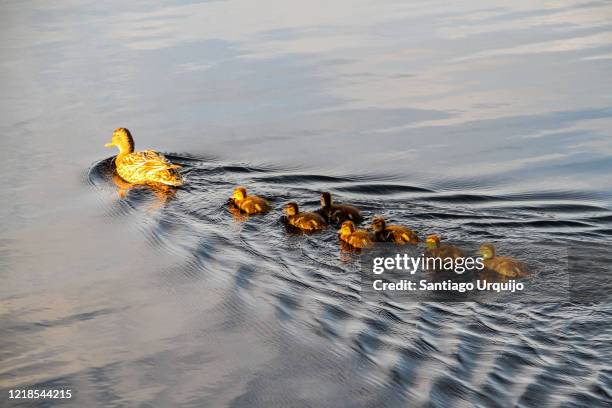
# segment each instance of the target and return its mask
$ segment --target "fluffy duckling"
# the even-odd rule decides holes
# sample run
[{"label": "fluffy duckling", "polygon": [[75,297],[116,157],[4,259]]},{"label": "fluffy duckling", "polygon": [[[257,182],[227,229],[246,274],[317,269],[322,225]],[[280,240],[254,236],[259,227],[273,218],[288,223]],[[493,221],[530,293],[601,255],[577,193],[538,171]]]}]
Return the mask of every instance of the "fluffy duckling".
[{"label": "fluffy duckling", "polygon": [[355,229],[355,225],[352,220],[347,220],[342,223],[339,231],[338,231],[340,239],[355,248],[368,248],[373,246],[373,237],[368,231],[364,230],[359,230]]},{"label": "fluffy duckling", "polygon": [[347,220],[350,220],[357,224],[362,222],[363,219],[358,209],[353,206],[333,203],[331,195],[328,191],[321,194],[321,208],[315,212],[319,213],[328,222],[332,222],[338,224]]},{"label": "fluffy duckling", "polygon": [[426,237],[426,244],[427,248],[424,254],[428,257],[437,258],[451,258],[456,259],[464,256],[463,252],[457,247],[453,245],[449,244],[440,244],[440,239],[438,235],[433,234]]},{"label": "fluffy duckling", "polygon": [[251,195],[247,196],[246,188],[242,186],[237,186],[234,191],[231,200],[236,207],[245,213],[249,215],[266,213],[271,209],[270,205],[268,201],[258,196]]},{"label": "fluffy duckling", "polygon": [[483,259],[484,267],[506,277],[523,277],[529,274],[525,265],[514,258],[502,256],[496,256],[496,252],[494,246],[488,242],[480,246],[478,253]]},{"label": "fluffy duckling", "polygon": [[408,243],[417,244],[419,241],[417,234],[412,230],[406,227],[394,225],[387,225],[383,217],[377,216],[372,219],[372,228],[374,232],[374,237],[377,242],[392,242],[403,245]]},{"label": "fluffy duckling", "polygon": [[134,152],[134,142],[131,134],[129,130],[125,128],[117,128],[113,133],[111,142],[106,144],[105,147],[110,147],[115,146],[119,149],[119,153],[115,159],[115,163],[117,174],[124,180],[133,184],[144,184],[159,183],[171,186],[179,186],[183,184],[183,179],[176,169],[182,166],[171,163],[162,155],[150,150],[139,152]]},{"label": "fluffy duckling", "polygon": [[298,204],[294,202],[289,202],[284,209],[287,216],[287,222],[292,226],[306,232],[312,232],[323,229],[327,225],[324,219],[318,214],[314,212],[300,212],[299,209]]}]

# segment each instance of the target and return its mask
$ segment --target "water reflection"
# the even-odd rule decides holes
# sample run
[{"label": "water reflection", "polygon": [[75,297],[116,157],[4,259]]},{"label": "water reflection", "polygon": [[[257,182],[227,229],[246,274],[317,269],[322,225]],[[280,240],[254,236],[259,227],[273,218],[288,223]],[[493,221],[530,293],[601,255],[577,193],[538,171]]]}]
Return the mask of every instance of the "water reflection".
[{"label": "water reflection", "polygon": [[175,196],[177,189],[173,187],[161,184],[136,185],[125,181],[115,172],[112,173],[112,181],[117,188],[117,193],[120,199],[125,199],[128,192],[133,189],[145,190],[149,191],[157,198],[157,202],[150,207],[151,211],[162,206]]}]

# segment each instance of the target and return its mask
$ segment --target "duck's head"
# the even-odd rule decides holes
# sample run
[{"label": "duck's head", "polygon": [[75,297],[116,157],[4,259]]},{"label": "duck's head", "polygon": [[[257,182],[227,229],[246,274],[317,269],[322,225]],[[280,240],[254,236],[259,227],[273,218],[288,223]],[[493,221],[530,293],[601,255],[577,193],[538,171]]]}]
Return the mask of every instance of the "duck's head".
[{"label": "duck's head", "polygon": [[321,205],[323,208],[327,208],[331,206],[332,205],[332,201],[331,194],[328,192],[322,192],[321,197]]},{"label": "duck's head", "polygon": [[386,224],[384,218],[380,216],[375,216],[372,220],[372,228],[375,233],[381,232],[385,230],[386,226]]},{"label": "duck's head", "polygon": [[134,150],[134,142],[132,136],[130,132],[127,128],[118,128],[114,130],[111,141],[110,143],[105,144],[105,147],[110,147],[115,146],[119,149],[121,154],[132,153]]},{"label": "duck's head", "polygon": [[341,235],[347,235],[352,234],[355,230],[355,226],[353,222],[354,221],[347,220],[349,221],[344,221],[341,225],[340,230],[337,232]]},{"label": "duck's head", "polygon": [[235,201],[240,201],[244,200],[247,196],[246,188],[242,186],[239,186],[235,188],[233,193],[232,198]]},{"label": "duck's head", "polygon": [[429,248],[434,249],[439,247],[440,243],[440,238],[439,236],[435,234],[431,234],[426,237],[426,246]]},{"label": "duck's head", "polygon": [[294,216],[298,214],[299,210],[298,204],[295,202],[289,202],[285,207],[285,209],[284,209],[287,216]]},{"label": "duck's head", "polygon": [[489,243],[485,243],[480,246],[478,253],[483,259],[490,259],[495,257],[495,249],[493,245]]}]

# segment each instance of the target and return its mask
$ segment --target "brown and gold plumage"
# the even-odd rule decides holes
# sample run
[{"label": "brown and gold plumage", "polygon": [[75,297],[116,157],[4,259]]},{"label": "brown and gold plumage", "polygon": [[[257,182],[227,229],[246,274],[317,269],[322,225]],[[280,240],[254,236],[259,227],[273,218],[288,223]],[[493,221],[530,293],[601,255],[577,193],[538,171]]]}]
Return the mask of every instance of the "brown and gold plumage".
[{"label": "brown and gold plumage", "polygon": [[355,225],[352,221],[348,220],[343,222],[339,231],[338,231],[340,239],[355,248],[368,248],[373,246],[373,237],[368,231],[355,229]]},{"label": "brown and gold plumage", "polygon": [[485,268],[495,272],[506,277],[523,277],[528,275],[529,273],[525,265],[514,258],[502,256],[497,256],[493,245],[489,243],[484,243],[479,249],[479,255],[482,256]]},{"label": "brown and gold plumage", "polygon": [[383,217],[378,216],[373,218],[372,223],[372,228],[374,232],[374,237],[377,242],[392,242],[403,245],[408,243],[417,244],[419,241],[418,235],[412,230],[406,227],[395,225],[387,225]]},{"label": "brown and gold plumage", "polygon": [[315,211],[320,215],[329,223],[339,224],[346,220],[350,220],[357,224],[361,223],[363,219],[358,209],[353,206],[344,204],[334,204],[330,192],[323,192],[321,195],[321,208]]},{"label": "brown and gold plumage", "polygon": [[247,195],[246,187],[241,186],[237,186],[234,191],[231,199],[234,205],[239,209],[245,213],[249,215],[266,213],[271,209],[270,205],[267,200],[258,196],[252,195]]},{"label": "brown and gold plumage", "polygon": [[426,237],[426,244],[427,248],[424,254],[428,257],[445,259],[446,258],[450,258],[454,259],[464,257],[463,253],[457,246],[449,244],[441,244],[440,239],[438,235],[433,234]]},{"label": "brown and gold plumage", "polygon": [[316,213],[312,212],[300,212],[299,209],[298,204],[294,202],[290,202],[286,205],[285,210],[288,224],[305,232],[312,232],[320,230],[326,227],[327,224],[323,218],[323,217]]},{"label": "brown and gold plumage", "polygon": [[133,184],[152,184],[157,183],[172,186],[179,186],[183,184],[183,180],[177,169],[181,167],[180,165],[172,164],[162,155],[150,150],[138,152],[134,152],[134,142],[129,130],[125,128],[118,128],[113,132],[112,141],[104,146],[109,147],[115,146],[119,149],[119,153],[115,159],[116,173],[124,180]]}]

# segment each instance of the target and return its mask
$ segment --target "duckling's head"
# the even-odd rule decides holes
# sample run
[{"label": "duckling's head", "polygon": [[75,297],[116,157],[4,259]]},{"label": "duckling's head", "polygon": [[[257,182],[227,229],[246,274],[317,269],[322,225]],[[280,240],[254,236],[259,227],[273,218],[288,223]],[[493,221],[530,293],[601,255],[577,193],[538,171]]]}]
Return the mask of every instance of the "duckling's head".
[{"label": "duckling's head", "polygon": [[343,222],[339,231],[338,232],[340,235],[351,234],[355,231],[355,226],[353,222],[353,221],[348,220]]},{"label": "duckling's head", "polygon": [[239,187],[236,187],[231,198],[235,201],[240,201],[244,200],[247,196],[246,188],[242,186],[237,186]]},{"label": "duckling's head", "polygon": [[375,233],[381,232],[385,230],[386,226],[386,224],[384,218],[380,216],[375,216],[372,220],[372,228]]},{"label": "duckling's head", "polygon": [[321,205],[323,208],[327,208],[331,206],[332,205],[332,201],[331,194],[328,192],[322,192],[321,197]]},{"label": "duckling's head", "polygon": [[287,216],[293,216],[298,214],[299,210],[298,204],[295,202],[289,202],[285,207],[285,212]]},{"label": "duckling's head", "polygon": [[490,259],[495,257],[495,249],[493,245],[489,243],[485,243],[480,246],[478,253],[483,259]]},{"label": "duckling's head", "polygon": [[435,234],[431,234],[426,237],[426,246],[429,248],[438,248],[440,244],[440,238],[439,236]]},{"label": "duckling's head", "polygon": [[130,132],[127,128],[118,128],[113,131],[112,139],[110,143],[105,144],[105,147],[110,147],[115,146],[119,148],[121,154],[128,154],[134,152],[134,142],[132,136]]}]

